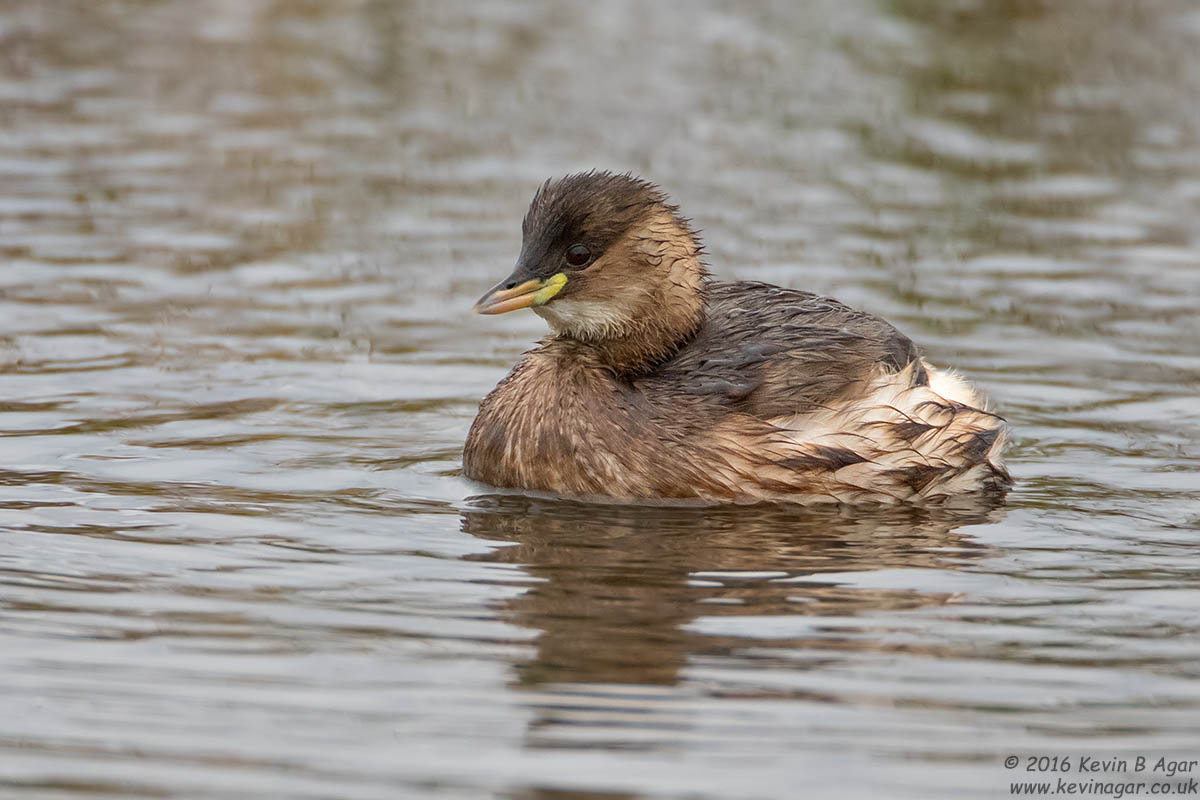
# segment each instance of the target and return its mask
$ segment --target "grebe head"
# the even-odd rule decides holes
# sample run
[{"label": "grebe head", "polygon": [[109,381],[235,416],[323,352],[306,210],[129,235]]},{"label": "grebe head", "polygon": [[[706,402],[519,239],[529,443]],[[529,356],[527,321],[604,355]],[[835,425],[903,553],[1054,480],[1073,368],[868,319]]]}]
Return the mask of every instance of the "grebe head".
[{"label": "grebe head", "polygon": [[479,300],[474,309],[481,314],[497,314],[531,306],[559,335],[594,343],[625,339],[643,339],[647,356],[665,350],[697,329],[703,312],[702,290],[706,276],[697,235],[656,185],[627,174],[591,171],[546,182],[536,193],[523,222],[523,246],[514,271]]}]

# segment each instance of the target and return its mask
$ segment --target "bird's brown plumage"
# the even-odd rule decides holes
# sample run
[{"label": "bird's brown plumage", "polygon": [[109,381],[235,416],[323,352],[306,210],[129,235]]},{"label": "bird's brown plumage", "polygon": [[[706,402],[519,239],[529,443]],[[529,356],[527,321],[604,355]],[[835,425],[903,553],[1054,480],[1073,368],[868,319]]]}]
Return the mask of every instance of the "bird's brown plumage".
[{"label": "bird's brown plumage", "polygon": [[[760,283],[711,281],[701,261],[698,237],[656,187],[628,176],[585,172],[542,186],[525,220],[523,250],[513,277],[496,288],[566,278],[557,294],[536,308],[556,333],[527,354],[482,403],[463,452],[466,477],[501,487],[630,500],[697,498],[710,501],[899,502],[939,500],[964,491],[1004,488],[1010,480],[999,459],[1006,428],[967,384],[924,363],[911,341],[882,319],[813,294]],[[571,268],[563,253],[578,244],[593,256],[582,268]]]}]

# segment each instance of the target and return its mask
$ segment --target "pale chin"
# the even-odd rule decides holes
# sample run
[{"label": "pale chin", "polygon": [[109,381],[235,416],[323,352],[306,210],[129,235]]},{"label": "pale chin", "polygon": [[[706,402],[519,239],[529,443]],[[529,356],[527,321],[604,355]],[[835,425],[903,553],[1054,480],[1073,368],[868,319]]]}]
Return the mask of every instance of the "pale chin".
[{"label": "pale chin", "polygon": [[613,307],[613,303],[576,300],[567,298],[559,298],[546,305],[534,307],[533,311],[545,320],[555,334],[566,335],[581,339],[594,340],[606,338],[615,334],[629,325],[630,320]]}]

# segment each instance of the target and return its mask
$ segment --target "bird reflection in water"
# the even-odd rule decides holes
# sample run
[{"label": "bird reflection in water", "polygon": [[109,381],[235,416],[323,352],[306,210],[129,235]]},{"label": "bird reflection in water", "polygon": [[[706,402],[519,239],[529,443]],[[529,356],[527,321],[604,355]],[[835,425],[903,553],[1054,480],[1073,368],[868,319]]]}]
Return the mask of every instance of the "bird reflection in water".
[{"label": "bird reflection in water", "polygon": [[[691,657],[720,655],[746,646],[800,648],[814,645],[804,636],[766,639],[696,633],[694,623],[704,617],[805,615],[832,618],[943,604],[954,597],[953,591],[855,588],[820,575],[898,569],[953,570],[987,551],[960,528],[994,520],[1001,512],[996,500],[982,497],[959,498],[955,505],[937,508],[815,509],[766,505],[698,508],[597,505],[500,495],[472,497],[462,515],[462,530],[481,539],[511,543],[474,559],[520,565],[539,582],[507,603],[505,615],[509,622],[540,631],[534,657],[516,666],[520,685],[575,683],[674,685]],[[818,637],[822,651],[883,647],[859,636],[838,638],[835,624]]]}]

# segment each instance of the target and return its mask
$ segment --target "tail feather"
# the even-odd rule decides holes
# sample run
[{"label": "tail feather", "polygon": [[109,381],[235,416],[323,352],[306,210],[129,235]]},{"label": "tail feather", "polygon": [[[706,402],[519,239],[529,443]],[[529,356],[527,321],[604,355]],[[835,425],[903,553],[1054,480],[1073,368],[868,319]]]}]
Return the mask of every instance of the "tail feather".
[{"label": "tail feather", "polygon": [[901,372],[880,375],[861,391],[837,405],[818,412],[771,420],[784,438],[779,448],[788,454],[773,461],[776,466],[794,472],[793,483],[801,493],[852,503],[864,499],[893,499],[897,501],[935,501],[966,492],[1004,489],[1012,482],[1000,458],[1008,431],[1005,421],[987,410],[983,396],[954,374],[915,361]]}]

